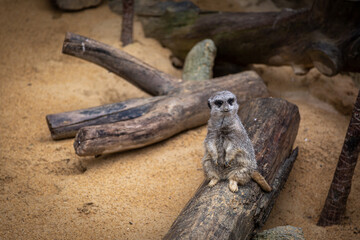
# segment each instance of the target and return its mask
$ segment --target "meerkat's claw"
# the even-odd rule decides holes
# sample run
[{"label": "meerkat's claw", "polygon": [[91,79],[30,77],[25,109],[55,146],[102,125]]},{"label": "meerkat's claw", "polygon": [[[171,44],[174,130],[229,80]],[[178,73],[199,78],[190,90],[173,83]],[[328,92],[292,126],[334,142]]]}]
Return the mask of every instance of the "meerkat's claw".
[{"label": "meerkat's claw", "polygon": [[237,182],[233,180],[229,180],[229,186],[228,184],[229,189],[233,192],[237,192],[238,190],[238,186]]},{"label": "meerkat's claw", "polygon": [[214,186],[218,183],[219,179],[215,178],[212,178],[209,183],[208,185],[209,187],[213,187]]}]

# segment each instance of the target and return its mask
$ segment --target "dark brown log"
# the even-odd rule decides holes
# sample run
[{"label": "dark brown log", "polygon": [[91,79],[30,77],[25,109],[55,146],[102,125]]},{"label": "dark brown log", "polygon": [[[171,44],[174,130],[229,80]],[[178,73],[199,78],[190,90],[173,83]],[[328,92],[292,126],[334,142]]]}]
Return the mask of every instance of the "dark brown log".
[{"label": "dark brown log", "polygon": [[360,90],[355,104],[343,146],[334,175],[326,200],[317,225],[322,226],[328,226],[341,223],[340,222],[345,213],[347,200],[351,189],[352,179],[357,162],[360,150]]},{"label": "dark brown log", "polygon": [[194,44],[203,39],[209,38],[215,42],[217,49],[217,61],[234,63],[242,65],[260,63],[277,66],[282,65],[291,65],[297,74],[304,74],[314,66],[322,73],[328,76],[332,76],[342,71],[360,72],[360,13],[360,2],[341,0],[315,0],[312,9],[306,8],[298,10],[286,9],[280,12],[246,13],[203,12],[195,6],[190,4],[185,7],[183,3],[173,3],[171,7],[167,6],[163,14],[156,16],[148,16],[140,18],[144,26],[146,36],[157,39],[166,47],[170,49],[176,57],[183,59]]},{"label": "dark brown log", "polygon": [[228,188],[227,182],[223,181],[211,188],[207,187],[207,182],[204,182],[197,191],[192,199],[186,205],[169,230],[164,239],[250,239],[255,229],[263,225],[269,215],[275,200],[286,180],[297,155],[297,148],[291,155],[293,144],[297,134],[300,118],[299,112],[297,106],[280,99],[264,98],[266,99],[259,99],[251,100],[242,105],[240,110],[239,115],[253,143],[259,170],[273,188],[273,192],[267,193],[263,192],[257,184],[252,181],[245,185],[240,187],[238,193],[231,192]]},{"label": "dark brown log", "polygon": [[123,9],[122,14],[123,12],[122,19],[122,23],[121,40],[124,46],[125,46],[132,43],[133,41],[133,27],[134,7],[134,0],[122,0],[123,4]]},{"label": "dark brown log", "polygon": [[[205,83],[186,83],[169,75],[155,69],[126,53],[109,46],[87,38],[71,33],[67,33],[64,43],[63,52],[91,61],[116,73],[135,85],[140,86],[151,94],[157,95],[167,94],[175,97],[178,110],[183,108],[180,95],[184,93],[187,97],[191,93],[199,94],[202,91],[215,91],[216,88],[221,89],[231,89],[234,83],[239,85],[235,89],[243,88],[245,90],[238,93],[245,94],[243,97],[238,95],[239,99],[245,99],[253,97],[266,97],[268,93],[265,86],[260,78],[256,74],[248,72],[244,74],[238,74],[225,78],[214,79],[210,80]],[[99,125],[103,124],[129,120],[141,117],[146,118],[150,110],[161,109],[159,106],[166,105],[169,100],[159,97],[158,98],[138,99],[92,108],[57,114],[51,114],[46,116],[47,122],[53,139],[60,139],[70,137],[74,137],[77,131],[82,127],[93,125]],[[199,121],[183,126],[183,130],[206,123],[205,117]],[[197,112],[201,114],[205,109],[198,112],[196,105],[191,108],[191,112]],[[202,97],[209,96],[210,92],[202,92]],[[187,102],[190,104],[199,104],[190,96],[193,102]],[[174,127],[172,135],[178,132]],[[169,109],[162,113],[168,113]],[[164,122],[160,122],[157,124],[164,124]],[[203,105],[206,101],[200,102]],[[208,116],[205,112],[204,116]]]},{"label": "dark brown log", "polygon": [[261,78],[254,71],[249,71],[238,74],[210,80],[212,81],[190,82],[184,83],[170,94],[166,97],[161,97],[157,100],[151,103],[150,107],[146,109],[146,113],[140,115],[136,118],[126,121],[120,121],[115,123],[81,128],[75,138],[74,146],[77,154],[81,156],[94,155],[123,151],[148,145],[165,139],[185,130],[205,124],[209,117],[209,113],[207,105],[207,99],[216,91],[228,89],[232,91],[237,97],[239,102],[242,103],[252,98],[268,96],[268,92]]}]

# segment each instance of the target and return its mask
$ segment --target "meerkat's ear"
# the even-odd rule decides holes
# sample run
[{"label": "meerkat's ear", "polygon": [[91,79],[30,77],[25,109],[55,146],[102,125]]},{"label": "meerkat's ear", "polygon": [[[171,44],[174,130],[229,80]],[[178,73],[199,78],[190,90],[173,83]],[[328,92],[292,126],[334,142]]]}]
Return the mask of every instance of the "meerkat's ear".
[{"label": "meerkat's ear", "polygon": [[208,99],[208,107],[211,109],[210,99],[209,101]]}]

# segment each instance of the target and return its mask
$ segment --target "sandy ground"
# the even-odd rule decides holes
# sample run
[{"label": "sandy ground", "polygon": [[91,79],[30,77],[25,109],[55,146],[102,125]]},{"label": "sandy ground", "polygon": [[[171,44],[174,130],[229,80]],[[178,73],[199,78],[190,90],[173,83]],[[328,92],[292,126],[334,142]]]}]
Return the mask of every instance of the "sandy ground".
[{"label": "sandy ground", "polygon": [[[181,210],[203,180],[201,165],[202,142],[206,134],[206,126],[185,132],[165,141],[142,149],[96,158],[80,158],[75,154],[72,145],[74,140],[52,141],[45,120],[47,114],[73,110],[95,106],[148,95],[122,79],[93,64],[60,53],[65,32],[70,31],[96,39],[121,49],[120,37],[121,17],[111,12],[106,4],[94,9],[73,13],[63,13],[53,9],[48,1],[40,0],[26,1],[2,0],[0,11],[0,180],[0,239],[158,239],[165,234]],[[274,96],[282,97],[298,105],[301,115],[300,127],[295,146],[299,147],[300,153],[284,189],[278,199],[265,228],[288,224],[303,228],[306,239],[360,239],[360,171],[356,169],[351,193],[348,202],[346,217],[342,225],[324,228],[315,226],[327,193],[341,148],[350,116],[344,116],[328,104],[312,96],[307,88],[280,87],[279,81],[289,81],[292,73],[286,68],[264,68],[260,72]],[[154,40],[144,38],[140,24],[135,23],[135,42],[123,50],[165,72],[180,77],[181,72],[173,68],[169,60],[170,52]]]}]

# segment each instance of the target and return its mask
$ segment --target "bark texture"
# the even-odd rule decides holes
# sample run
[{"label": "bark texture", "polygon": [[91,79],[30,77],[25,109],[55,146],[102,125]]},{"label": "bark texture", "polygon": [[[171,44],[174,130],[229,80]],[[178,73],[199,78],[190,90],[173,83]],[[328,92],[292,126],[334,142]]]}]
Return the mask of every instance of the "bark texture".
[{"label": "bark texture", "polygon": [[294,105],[280,99],[266,98],[251,100],[243,104],[240,109],[239,115],[249,136],[253,143],[259,170],[273,188],[273,192],[267,193],[263,192],[257,184],[252,181],[245,185],[239,188],[239,192],[235,193],[231,192],[228,188],[228,183],[225,181],[220,182],[212,188],[207,187],[207,181],[201,185],[193,197],[186,205],[169,230],[164,239],[250,239],[256,229],[264,223],[269,215],[275,200],[286,180],[297,155],[297,149],[292,152],[292,147],[297,134],[300,118],[298,108]]},{"label": "bark texture", "polygon": [[182,131],[187,130],[205,124],[210,117],[207,104],[208,98],[216,92],[221,90],[230,89],[237,97],[240,104],[252,98],[268,96],[268,92],[261,78],[255,72],[249,71],[238,74],[214,79],[210,81],[192,82],[183,83],[182,86],[174,90],[170,95],[153,98],[154,101],[148,105],[141,105],[142,109],[134,108],[135,112],[139,113],[137,117],[132,119],[103,125],[83,127],[78,132],[75,138],[74,146],[77,154],[81,156],[97,155],[128,150],[149,145],[160,141],[170,137]]},{"label": "bark texture", "polygon": [[285,9],[280,12],[242,13],[210,12],[202,11],[193,4],[173,3],[171,6],[160,4],[160,8],[164,10],[157,15],[147,16],[140,18],[144,26],[146,36],[157,39],[166,47],[170,49],[176,57],[183,59],[194,44],[206,38],[214,41],[218,51],[217,61],[234,63],[242,65],[260,63],[277,66],[282,65],[291,65],[297,74],[304,74],[311,68],[315,66],[320,72],[328,76],[332,76],[342,71],[360,71],[360,9],[360,2],[356,1],[336,0],[315,0],[312,7],[295,10],[291,9]]},{"label": "bark texture", "polygon": [[351,121],[348,128],[343,146],[333,178],[320,218],[317,224],[320,226],[328,226],[341,223],[340,222],[345,213],[347,200],[350,193],[352,183],[352,179],[359,155],[360,147],[360,90],[353,110]]},{"label": "bark texture", "polygon": [[[156,124],[166,126],[171,125],[170,131],[172,135],[186,129],[206,123],[208,117],[207,108],[202,108],[211,94],[215,91],[226,89],[232,90],[242,101],[255,97],[267,97],[268,93],[264,83],[256,73],[250,71],[225,77],[212,79],[208,81],[196,82],[187,82],[176,78],[157,70],[124,52],[94,40],[71,33],[67,33],[62,52],[90,61],[106,68],[153,95],[168,95],[144,99],[134,99],[123,102],[69,112],[47,115],[46,119],[53,139],[60,139],[74,136],[81,127],[119,122],[119,128],[134,126],[145,129],[145,136],[149,137],[155,133],[149,129],[145,119],[156,119]],[[89,138],[82,137],[76,141],[76,146],[80,146],[79,141],[84,144]],[[163,129],[158,133],[167,137],[169,133],[163,134],[167,129]],[[138,145],[139,138],[135,138],[135,145]],[[129,142],[121,142],[129,148]],[[105,137],[106,130],[101,136]],[[143,141],[140,145],[147,145]],[[190,116],[186,119],[181,116]],[[146,124],[142,128],[140,124]]]},{"label": "bark texture", "polygon": [[121,38],[121,40],[123,44],[123,46],[125,46],[132,43],[133,41],[133,28],[134,8],[134,0],[123,0],[123,10]]},{"label": "bark texture", "polygon": [[63,53],[77,57],[94,63],[110,71],[127,80],[144,91],[156,96],[161,95],[166,95],[178,85],[182,80],[160,71],[154,68],[125,52],[105,44],[89,38],[68,32],[66,34],[62,49]]}]

